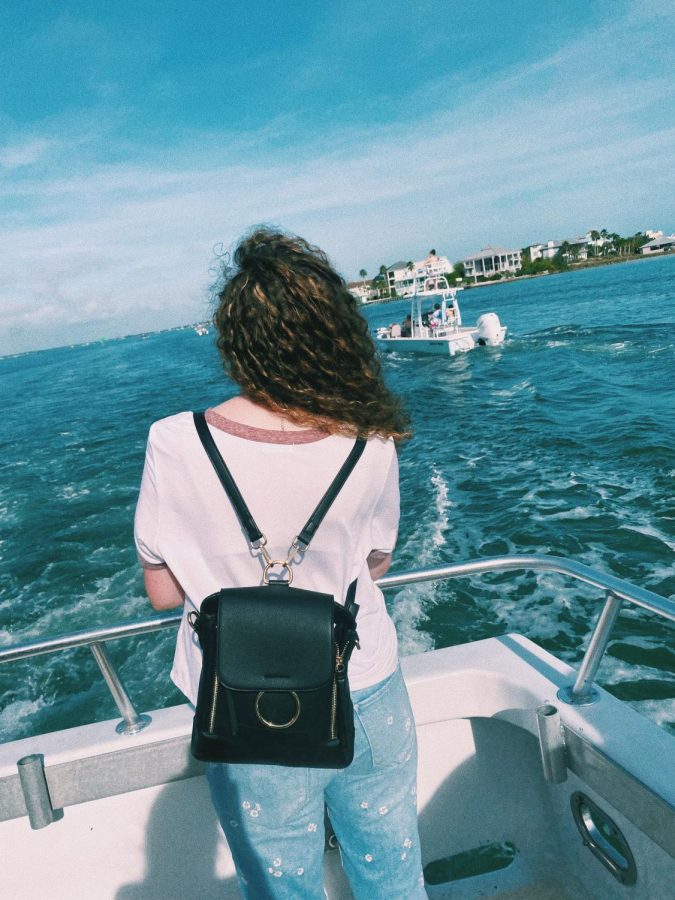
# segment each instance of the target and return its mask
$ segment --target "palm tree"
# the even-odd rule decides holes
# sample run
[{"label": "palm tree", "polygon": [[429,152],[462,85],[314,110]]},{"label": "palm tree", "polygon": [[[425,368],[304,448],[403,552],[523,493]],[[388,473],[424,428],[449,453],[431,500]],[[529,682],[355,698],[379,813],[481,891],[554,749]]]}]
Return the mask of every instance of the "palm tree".
[{"label": "palm tree", "polygon": [[600,239],[600,233],[596,230],[590,230],[590,240],[593,242],[594,250],[593,256],[597,257],[597,243]]},{"label": "palm tree", "polygon": [[570,250],[570,243],[566,240],[564,240],[561,245],[560,250],[561,255],[569,262]]},{"label": "palm tree", "polygon": [[600,236],[603,240],[602,248],[602,252],[603,256],[607,256],[607,242],[608,234],[607,230],[603,228],[600,232]]},{"label": "palm tree", "polygon": [[389,290],[388,271],[386,266],[383,263],[379,268],[379,273],[384,283],[384,291],[386,291],[386,295],[389,295]]},{"label": "palm tree", "polygon": [[[365,288],[366,279],[367,275],[367,271],[363,268],[359,270],[359,274],[362,280],[362,290],[366,289]],[[365,298],[365,293],[364,296]]]}]

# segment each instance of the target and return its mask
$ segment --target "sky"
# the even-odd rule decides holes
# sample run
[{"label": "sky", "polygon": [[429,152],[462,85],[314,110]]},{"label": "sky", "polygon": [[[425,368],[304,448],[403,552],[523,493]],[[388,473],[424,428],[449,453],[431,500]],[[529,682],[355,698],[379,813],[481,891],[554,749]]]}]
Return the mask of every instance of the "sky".
[{"label": "sky", "polygon": [[630,234],[650,228],[675,231],[675,0],[645,2],[466,0],[329,0],[219,0],[97,0],[0,0],[0,301],[0,355],[160,329],[209,318],[216,257],[255,224],[274,224],[320,245],[347,280],[398,260],[422,259],[432,247],[455,261],[488,245],[518,248],[535,242],[573,237],[594,228]]}]

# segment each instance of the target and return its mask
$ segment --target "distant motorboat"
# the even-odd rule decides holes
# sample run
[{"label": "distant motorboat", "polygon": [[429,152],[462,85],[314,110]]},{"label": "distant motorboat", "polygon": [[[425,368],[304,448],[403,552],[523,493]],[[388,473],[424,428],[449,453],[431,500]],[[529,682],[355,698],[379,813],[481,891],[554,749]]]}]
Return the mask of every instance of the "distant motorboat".
[{"label": "distant motorboat", "polygon": [[[411,296],[410,334],[406,334],[403,326],[397,324],[377,329],[376,334],[377,344],[382,351],[394,351],[443,354],[453,356],[457,353],[471,350],[478,346],[495,346],[504,342],[507,329],[500,321],[497,313],[489,312],[481,315],[474,326],[463,326],[457,296],[462,287],[449,288],[444,277],[434,277],[424,280],[422,287]],[[435,300],[439,308],[423,312],[423,302]]]},{"label": "distant motorboat", "polygon": [[194,326],[194,330],[196,334],[201,336],[210,334],[209,333],[208,329],[205,325],[202,324]]}]

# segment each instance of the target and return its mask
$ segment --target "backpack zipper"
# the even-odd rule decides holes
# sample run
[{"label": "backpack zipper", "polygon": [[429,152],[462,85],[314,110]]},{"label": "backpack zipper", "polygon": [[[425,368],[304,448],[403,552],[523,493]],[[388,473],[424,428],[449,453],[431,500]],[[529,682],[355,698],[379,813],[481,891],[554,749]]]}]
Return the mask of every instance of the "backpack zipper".
[{"label": "backpack zipper", "polygon": [[337,675],[344,673],[344,665],[343,658],[348,646],[348,642],[346,642],[341,652],[338,645],[339,644],[335,643],[336,658],[335,663],[335,674],[333,680],[331,706],[331,727],[330,734],[331,740],[337,740],[337,696],[338,692]]},{"label": "backpack zipper", "polygon": [[213,733],[215,728],[216,709],[218,697],[219,685],[217,671],[214,675],[212,691],[212,697],[211,701],[208,728],[209,733]]}]

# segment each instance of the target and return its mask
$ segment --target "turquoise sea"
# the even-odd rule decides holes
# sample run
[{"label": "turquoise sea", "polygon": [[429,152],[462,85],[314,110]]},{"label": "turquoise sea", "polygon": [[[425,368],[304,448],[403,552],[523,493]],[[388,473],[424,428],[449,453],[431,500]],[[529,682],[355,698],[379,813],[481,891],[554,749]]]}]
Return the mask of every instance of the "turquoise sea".
[{"label": "turquoise sea", "polygon": [[[545,553],[571,557],[667,596],[675,596],[675,257],[671,256],[464,291],[461,310],[468,324],[484,311],[495,310],[509,329],[506,344],[451,358],[388,356],[383,362],[389,383],[405,397],[413,416],[416,437],[401,450],[402,520],[394,571],[509,553]],[[0,358],[4,412],[0,464],[0,646],[149,615],[132,541],[132,522],[148,427],[153,420],[180,410],[210,406],[235,392],[222,374],[212,337],[199,337],[192,328]],[[388,594],[404,655],[512,631],[525,634],[570,662],[579,661],[602,598],[598,592],[547,574],[512,573],[411,587]],[[117,713],[89,650],[79,649],[0,667],[0,733],[3,739],[114,717]],[[599,679],[610,691],[675,732],[675,662],[671,625],[646,613],[627,609],[620,617]],[[166,632],[109,645],[137,707],[147,709],[182,700],[167,678],[175,634]],[[372,327],[403,319],[408,304],[398,301],[365,309]]]}]

